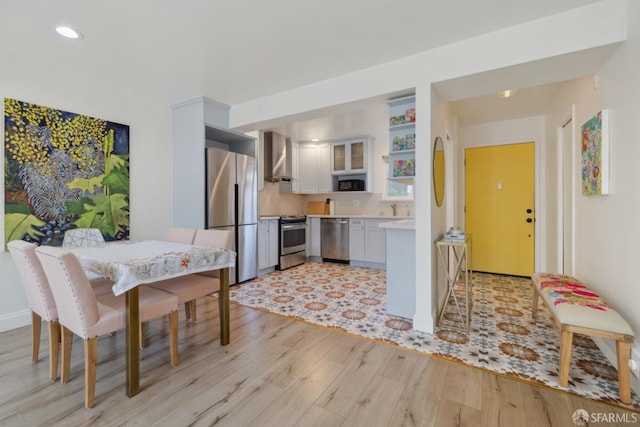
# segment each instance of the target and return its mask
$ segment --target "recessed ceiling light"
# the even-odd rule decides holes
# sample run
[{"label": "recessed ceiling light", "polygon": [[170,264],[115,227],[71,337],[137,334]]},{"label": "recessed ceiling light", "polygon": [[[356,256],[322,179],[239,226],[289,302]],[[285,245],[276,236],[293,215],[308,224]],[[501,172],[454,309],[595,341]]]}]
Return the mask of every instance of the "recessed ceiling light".
[{"label": "recessed ceiling light", "polygon": [[55,29],[57,33],[64,37],[72,39],[82,39],[83,37],[82,33],[68,26],[57,26]]},{"label": "recessed ceiling light", "polygon": [[499,93],[498,96],[502,98],[508,98],[513,96],[518,92],[515,90],[506,90],[504,91]]},{"label": "recessed ceiling light", "polygon": [[313,142],[317,142],[320,140],[317,138],[312,138],[311,141]]}]

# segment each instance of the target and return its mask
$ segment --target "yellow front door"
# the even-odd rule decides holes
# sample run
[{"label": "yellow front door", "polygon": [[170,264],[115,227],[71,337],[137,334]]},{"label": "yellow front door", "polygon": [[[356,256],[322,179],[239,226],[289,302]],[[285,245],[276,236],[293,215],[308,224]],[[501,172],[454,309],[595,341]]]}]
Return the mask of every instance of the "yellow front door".
[{"label": "yellow front door", "polygon": [[475,148],[466,149],[465,187],[466,191],[465,211],[466,215],[466,231],[472,235],[473,252],[472,256],[473,270],[521,276],[530,276],[534,270],[534,249],[535,245],[534,224],[535,176],[534,171],[535,157],[534,142],[526,143]]}]

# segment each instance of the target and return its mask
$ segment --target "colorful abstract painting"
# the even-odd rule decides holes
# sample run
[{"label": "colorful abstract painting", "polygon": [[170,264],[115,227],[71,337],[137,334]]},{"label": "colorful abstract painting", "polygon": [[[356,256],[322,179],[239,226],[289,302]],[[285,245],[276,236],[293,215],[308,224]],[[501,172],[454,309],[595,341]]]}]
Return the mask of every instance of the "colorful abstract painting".
[{"label": "colorful abstract painting", "polygon": [[129,239],[129,126],[48,107],[5,98],[4,103],[5,154],[4,158],[5,180],[4,243],[16,239],[29,241],[41,245],[61,245],[65,230],[77,228],[98,228],[107,241]]},{"label": "colorful abstract painting", "polygon": [[581,148],[582,156],[582,195],[595,195],[608,194],[609,188],[608,163],[609,137],[608,133],[609,123],[609,115],[607,110],[603,110],[583,124],[581,129],[582,131]]}]

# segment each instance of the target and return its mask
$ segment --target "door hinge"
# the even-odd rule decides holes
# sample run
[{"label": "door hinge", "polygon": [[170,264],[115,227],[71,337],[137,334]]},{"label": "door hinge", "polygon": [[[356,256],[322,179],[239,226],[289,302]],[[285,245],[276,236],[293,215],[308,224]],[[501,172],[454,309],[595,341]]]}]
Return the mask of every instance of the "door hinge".
[{"label": "door hinge", "polygon": [[463,164],[466,168],[466,158],[465,156],[463,163]]}]

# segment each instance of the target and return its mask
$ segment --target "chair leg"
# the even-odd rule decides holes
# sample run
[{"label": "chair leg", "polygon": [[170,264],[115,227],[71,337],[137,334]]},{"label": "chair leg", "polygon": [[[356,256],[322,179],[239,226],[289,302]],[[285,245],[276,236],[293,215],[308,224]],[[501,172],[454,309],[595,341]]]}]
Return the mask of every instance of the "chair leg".
[{"label": "chair leg", "polygon": [[50,380],[55,381],[58,377],[58,364],[60,348],[61,330],[60,324],[56,321],[51,321],[53,322],[49,322],[49,348],[50,370]]},{"label": "chair leg", "polygon": [[571,357],[572,343],[573,333],[565,330],[561,330],[560,357],[559,384],[563,387],[568,387],[568,380],[570,368],[571,361]]},{"label": "chair leg", "polygon": [[193,322],[197,321],[197,300],[193,299],[195,300],[190,301],[191,307],[190,312],[191,310],[191,317]]},{"label": "chair leg", "polygon": [[171,366],[174,367],[178,364],[178,312],[177,310],[169,314],[170,332],[170,348]]},{"label": "chair leg", "polygon": [[140,322],[139,327],[139,348],[142,349],[146,346],[145,332],[146,328],[146,322]]},{"label": "chair leg", "polygon": [[39,352],[41,333],[41,318],[39,315],[32,311],[32,345],[32,363],[36,363],[39,358]]},{"label": "chair leg", "polygon": [[187,322],[189,322],[191,319],[191,306],[190,301],[188,301],[184,303],[185,313],[185,317]]},{"label": "chair leg", "polygon": [[536,288],[534,288],[538,285],[534,284],[533,285],[532,306],[532,317],[533,319],[537,319],[538,301],[538,292]]},{"label": "chair leg", "polygon": [[93,407],[94,403],[96,379],[97,351],[97,337],[92,338],[84,341],[85,369],[85,407],[89,408]]},{"label": "chair leg", "polygon": [[626,404],[631,404],[631,382],[629,362],[631,351],[631,343],[617,340],[616,344],[618,368],[619,395],[622,402]]},{"label": "chair leg", "polygon": [[67,383],[69,380],[70,368],[71,356],[72,344],[73,336],[71,331],[63,326],[61,326],[62,342],[62,355],[61,378],[61,383]]}]

